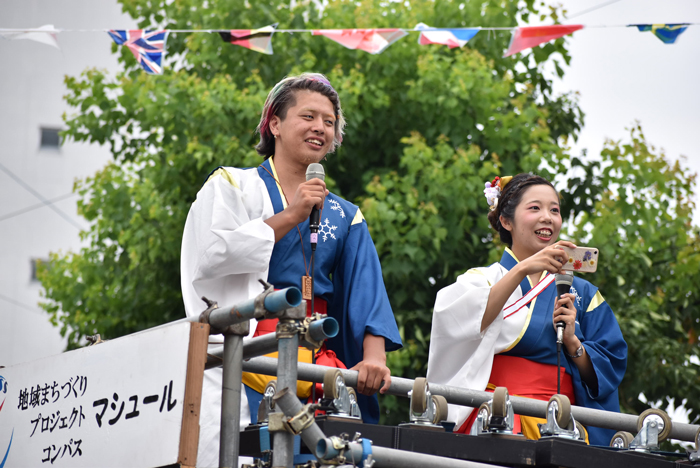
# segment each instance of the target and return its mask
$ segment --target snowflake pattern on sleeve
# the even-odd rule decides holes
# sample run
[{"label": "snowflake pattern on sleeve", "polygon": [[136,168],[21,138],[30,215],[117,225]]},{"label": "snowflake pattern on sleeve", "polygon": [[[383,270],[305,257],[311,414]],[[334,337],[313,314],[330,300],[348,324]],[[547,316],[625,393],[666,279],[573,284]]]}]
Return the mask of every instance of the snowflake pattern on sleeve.
[{"label": "snowflake pattern on sleeve", "polygon": [[337,241],[337,239],[333,232],[339,227],[334,225],[330,225],[329,219],[327,217],[319,227],[319,232],[322,236],[324,243],[329,237]]},{"label": "snowflake pattern on sleeve", "polygon": [[340,205],[340,204],[337,200],[330,199],[329,202],[331,211],[332,210],[339,211],[340,217],[345,219],[345,215],[344,211]]},{"label": "snowflake pattern on sleeve", "polygon": [[570,288],[570,293],[574,295],[575,297],[575,304],[578,308],[579,306],[580,308],[582,299],[581,297],[577,291],[572,285]]}]

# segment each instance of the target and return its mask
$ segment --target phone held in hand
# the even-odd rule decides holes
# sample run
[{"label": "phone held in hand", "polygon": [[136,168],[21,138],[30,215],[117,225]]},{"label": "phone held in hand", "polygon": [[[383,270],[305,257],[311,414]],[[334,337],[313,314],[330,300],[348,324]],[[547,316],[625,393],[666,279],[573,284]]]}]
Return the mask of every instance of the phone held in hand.
[{"label": "phone held in hand", "polygon": [[569,256],[568,262],[562,266],[562,270],[568,271],[585,272],[595,272],[598,265],[599,250],[597,248],[589,247],[578,247],[574,249],[562,246],[558,246],[567,252]]}]

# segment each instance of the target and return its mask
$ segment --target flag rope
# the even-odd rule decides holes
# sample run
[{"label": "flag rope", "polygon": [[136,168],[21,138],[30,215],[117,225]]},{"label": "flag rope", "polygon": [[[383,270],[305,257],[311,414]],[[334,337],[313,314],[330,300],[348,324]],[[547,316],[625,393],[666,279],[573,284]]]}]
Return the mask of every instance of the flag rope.
[{"label": "flag rope", "polygon": [[[328,29],[324,28],[306,29],[275,29],[274,33],[312,33],[319,30],[334,31],[363,30],[376,29],[399,29],[409,33],[419,32],[434,30],[462,30],[479,29],[483,31],[510,31],[521,28],[533,27],[556,26],[574,26],[567,24],[557,24],[555,25],[521,26],[505,27],[486,27],[482,26],[464,27],[452,27],[430,28],[423,30],[418,30],[411,28],[334,28]],[[112,29],[55,29],[51,30],[32,28],[19,29],[17,28],[0,28],[0,33],[21,33],[36,32],[47,33],[70,32],[107,32]],[[151,27],[147,28],[138,28],[143,30],[150,29],[173,33],[213,33],[228,32],[232,29],[161,29],[157,27]],[[585,25],[581,24],[585,29],[590,28],[628,28],[637,24],[597,25]],[[700,25],[700,23],[677,23],[686,26],[693,26]]]}]

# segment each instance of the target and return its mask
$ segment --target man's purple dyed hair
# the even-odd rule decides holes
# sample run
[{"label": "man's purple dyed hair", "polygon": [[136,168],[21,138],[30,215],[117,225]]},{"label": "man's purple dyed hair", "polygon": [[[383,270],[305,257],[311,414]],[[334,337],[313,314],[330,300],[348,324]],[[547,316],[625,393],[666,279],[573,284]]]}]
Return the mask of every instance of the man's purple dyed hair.
[{"label": "man's purple dyed hair", "polygon": [[297,76],[288,76],[275,85],[268,95],[263,108],[260,122],[256,130],[260,135],[260,141],[255,147],[258,153],[266,158],[275,154],[275,140],[269,126],[272,117],[277,116],[282,120],[286,119],[287,110],[296,104],[295,91],[304,90],[317,92],[327,97],[333,105],[336,119],[334,137],[330,151],[332,152],[341,145],[345,122],[338,94],[324,75],[317,73],[304,73]]}]

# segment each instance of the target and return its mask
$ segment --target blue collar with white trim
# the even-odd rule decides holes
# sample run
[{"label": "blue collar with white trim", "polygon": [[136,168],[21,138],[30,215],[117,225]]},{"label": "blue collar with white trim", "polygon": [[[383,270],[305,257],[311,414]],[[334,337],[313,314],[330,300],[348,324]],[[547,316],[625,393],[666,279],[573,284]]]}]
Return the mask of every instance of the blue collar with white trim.
[{"label": "blue collar with white trim", "polygon": [[[505,268],[510,271],[514,267],[520,262],[510,248],[506,247],[501,259],[499,263]],[[529,278],[526,276],[520,283],[521,290],[523,295],[527,294],[532,287]]]}]

